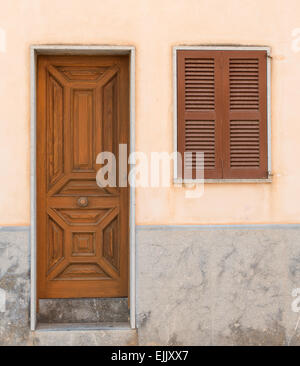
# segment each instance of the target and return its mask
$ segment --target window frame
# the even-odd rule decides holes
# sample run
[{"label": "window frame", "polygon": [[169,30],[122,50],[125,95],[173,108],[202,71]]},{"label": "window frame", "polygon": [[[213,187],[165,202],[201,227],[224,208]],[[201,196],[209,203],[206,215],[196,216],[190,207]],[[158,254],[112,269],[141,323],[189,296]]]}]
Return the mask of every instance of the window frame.
[{"label": "window frame", "polygon": [[177,98],[177,84],[178,80],[177,75],[177,51],[187,51],[194,50],[201,51],[201,50],[212,51],[266,51],[267,55],[267,73],[266,71],[267,79],[267,158],[268,176],[267,178],[249,179],[242,178],[236,179],[224,179],[220,178],[210,179],[182,179],[182,177],[178,177],[178,173],[177,156],[175,155],[173,167],[173,181],[175,184],[190,183],[260,183],[268,183],[272,182],[271,163],[271,48],[267,46],[174,46],[173,49],[173,151],[178,152],[178,129],[177,125],[178,121],[177,108],[178,103]]}]

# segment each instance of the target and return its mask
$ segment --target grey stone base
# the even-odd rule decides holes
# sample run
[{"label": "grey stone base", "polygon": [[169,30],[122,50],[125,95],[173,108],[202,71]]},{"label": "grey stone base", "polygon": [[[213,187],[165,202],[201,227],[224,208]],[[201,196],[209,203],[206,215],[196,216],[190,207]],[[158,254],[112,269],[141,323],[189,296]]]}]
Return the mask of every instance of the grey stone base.
[{"label": "grey stone base", "polygon": [[[43,328],[33,332],[29,332],[29,295],[30,291],[29,274],[30,263],[29,248],[29,230],[25,228],[9,229],[0,229],[0,345],[199,345],[300,345],[300,330],[295,328],[300,313],[292,311],[292,303],[298,298],[292,296],[292,291],[300,287],[300,226],[287,226],[270,227],[266,226],[256,227],[201,228],[137,227],[137,308],[138,332],[125,326],[97,330],[87,327],[80,330],[66,326],[56,324],[56,328]],[[107,308],[108,312],[115,321],[117,316],[123,316],[124,303],[119,303],[115,307]],[[85,313],[73,311],[68,320],[78,319],[78,324],[87,319]],[[42,306],[44,314],[53,306],[48,304]],[[50,318],[59,320],[60,310]],[[103,304],[89,310],[103,309]],[[296,302],[294,307],[299,310]]]},{"label": "grey stone base", "polygon": [[23,229],[13,231],[8,231],[0,230],[0,291],[1,298],[4,302],[1,307],[0,318],[0,345],[21,345],[28,343],[29,331],[29,294],[30,290],[29,277],[30,270],[29,241],[29,230]]},{"label": "grey stone base", "polygon": [[292,311],[291,303],[296,299],[292,296],[292,290],[300,287],[300,228],[287,225],[278,227],[263,227],[202,228],[140,227],[137,232],[137,256],[138,330],[139,344],[146,345],[300,345],[300,329],[295,330],[299,314]]},{"label": "grey stone base", "polygon": [[[29,238],[29,229],[25,228],[5,228],[0,230],[0,342],[0,346],[9,345],[80,345],[88,346],[93,345],[137,345],[137,332],[126,327],[121,327],[117,324],[116,329],[110,330],[85,330],[84,326],[81,330],[63,331],[69,327],[60,327],[60,330],[38,330],[32,333],[29,329],[30,295],[30,261]],[[112,321],[116,322],[126,320],[128,315],[127,299],[115,299],[110,303],[99,300],[95,305],[95,321],[97,318],[97,323],[102,321],[105,314],[110,317],[107,321]],[[65,320],[81,320],[85,322],[88,319],[92,320],[92,307],[87,307],[84,312],[84,304],[77,299],[73,306],[77,305],[80,311],[77,313],[73,311],[67,316],[66,312],[62,311],[63,307],[61,303],[56,313],[53,308],[56,303],[49,304],[48,302],[41,304],[41,320],[57,320],[61,315],[65,315]],[[48,319],[46,313],[47,308],[49,310]],[[97,316],[97,311],[103,311]],[[3,298],[5,300],[3,305],[2,303]]]}]

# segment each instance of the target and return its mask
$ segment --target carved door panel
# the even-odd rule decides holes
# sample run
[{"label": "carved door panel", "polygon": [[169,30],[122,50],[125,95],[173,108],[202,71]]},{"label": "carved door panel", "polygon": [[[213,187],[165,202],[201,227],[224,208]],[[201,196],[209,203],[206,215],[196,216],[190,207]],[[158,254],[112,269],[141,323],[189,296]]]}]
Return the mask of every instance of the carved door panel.
[{"label": "carved door panel", "polygon": [[128,56],[38,56],[37,93],[37,240],[38,298],[120,297],[128,295],[128,228],[129,188],[100,188],[96,181],[96,173],[101,166],[96,163],[97,154],[103,151],[113,152],[118,160],[118,144],[128,144],[129,118],[129,101],[128,97],[129,73]]}]

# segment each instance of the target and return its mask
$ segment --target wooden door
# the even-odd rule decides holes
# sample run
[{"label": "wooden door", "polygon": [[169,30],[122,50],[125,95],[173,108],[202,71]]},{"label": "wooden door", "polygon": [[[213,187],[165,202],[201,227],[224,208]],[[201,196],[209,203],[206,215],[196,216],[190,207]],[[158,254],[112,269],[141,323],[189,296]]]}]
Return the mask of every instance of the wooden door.
[{"label": "wooden door", "polygon": [[129,63],[128,56],[46,56],[38,56],[37,91],[37,275],[38,298],[123,297],[128,296],[128,238],[129,188],[110,187],[100,188],[96,181],[96,173],[101,166],[95,163],[98,153],[105,151],[113,152],[118,160],[119,144],[128,144],[129,136]]}]

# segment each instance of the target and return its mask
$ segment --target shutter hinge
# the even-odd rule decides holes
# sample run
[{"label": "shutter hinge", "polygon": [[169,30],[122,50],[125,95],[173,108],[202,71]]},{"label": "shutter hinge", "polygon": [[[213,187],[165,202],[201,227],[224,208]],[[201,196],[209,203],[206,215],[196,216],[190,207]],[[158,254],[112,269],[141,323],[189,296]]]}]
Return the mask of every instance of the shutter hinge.
[{"label": "shutter hinge", "polygon": [[267,58],[273,59],[273,56],[268,54],[267,55],[266,54]]}]

